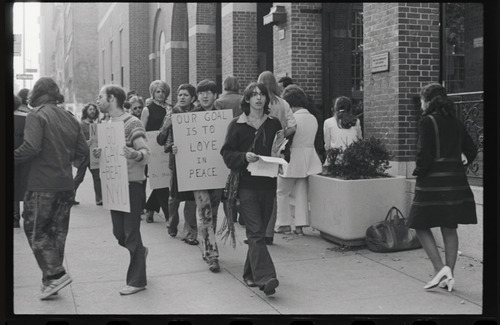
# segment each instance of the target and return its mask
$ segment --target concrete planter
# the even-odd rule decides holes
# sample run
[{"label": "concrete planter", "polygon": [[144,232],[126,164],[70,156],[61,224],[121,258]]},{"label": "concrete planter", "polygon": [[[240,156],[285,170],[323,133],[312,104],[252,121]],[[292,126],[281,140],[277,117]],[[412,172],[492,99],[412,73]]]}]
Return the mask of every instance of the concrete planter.
[{"label": "concrete planter", "polygon": [[310,175],[309,180],[309,195],[311,214],[311,227],[319,230],[322,237],[339,244],[349,246],[357,246],[364,245],[365,234],[368,227],[377,222],[384,220],[387,213],[392,206],[396,206],[402,211],[406,211],[406,178],[402,176],[372,179],[346,180],[318,175]]}]

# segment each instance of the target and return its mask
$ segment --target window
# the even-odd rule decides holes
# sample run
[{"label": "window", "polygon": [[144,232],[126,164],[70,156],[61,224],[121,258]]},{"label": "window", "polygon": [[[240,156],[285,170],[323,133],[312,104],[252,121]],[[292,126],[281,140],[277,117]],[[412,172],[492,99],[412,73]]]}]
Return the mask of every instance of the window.
[{"label": "window", "polygon": [[441,3],[441,33],[442,37],[441,60],[441,80],[447,91],[450,99],[454,100],[457,117],[462,120],[473,140],[478,147],[478,155],[475,161],[468,166],[467,173],[470,185],[482,185],[483,167],[483,142],[484,138],[483,125],[484,116],[483,89],[483,37],[484,33],[483,18],[483,3]]}]

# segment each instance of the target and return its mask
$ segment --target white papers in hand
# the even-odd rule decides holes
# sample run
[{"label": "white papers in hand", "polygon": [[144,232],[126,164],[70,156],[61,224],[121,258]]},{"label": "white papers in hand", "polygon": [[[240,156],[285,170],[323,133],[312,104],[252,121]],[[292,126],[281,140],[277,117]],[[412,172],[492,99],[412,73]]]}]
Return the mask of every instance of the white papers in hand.
[{"label": "white papers in hand", "polygon": [[254,176],[277,177],[279,169],[279,164],[286,166],[288,163],[283,158],[275,157],[263,156],[259,156],[259,160],[248,165],[247,170],[252,174],[250,175]]}]

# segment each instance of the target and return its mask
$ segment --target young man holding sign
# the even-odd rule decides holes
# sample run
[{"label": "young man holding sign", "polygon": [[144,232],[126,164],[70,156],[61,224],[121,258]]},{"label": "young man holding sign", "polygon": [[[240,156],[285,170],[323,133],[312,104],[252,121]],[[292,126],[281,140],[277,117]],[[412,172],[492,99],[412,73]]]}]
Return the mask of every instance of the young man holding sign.
[{"label": "young man holding sign", "polygon": [[[100,111],[109,114],[111,122],[123,122],[124,124],[126,146],[120,154],[126,158],[129,189],[129,196],[130,212],[111,210],[113,233],[121,246],[126,247],[130,253],[130,262],[127,274],[127,285],[120,291],[121,295],[133,294],[145,289],[147,284],[146,273],[146,257],[149,250],[143,246],[140,231],[140,226],[143,198],[144,200],[143,182],[145,178],[144,167],[149,161],[151,151],[146,142],[145,130],[140,120],[124,111],[123,105],[126,98],[125,92],[121,87],[114,85],[107,85],[102,88],[97,99],[97,104]],[[96,158],[101,156],[102,148],[94,148],[93,153]],[[100,159],[111,159],[105,156]],[[105,151],[102,155],[108,155]]]},{"label": "young man holding sign", "polygon": [[[217,245],[215,241],[215,233],[217,218],[217,213],[222,193],[222,189],[211,189],[209,190],[197,190],[193,191],[194,196],[197,207],[198,225],[198,231],[201,236],[201,241],[204,260],[208,263],[210,271],[215,273],[220,271],[218,260],[219,255]],[[214,102],[217,96],[217,86],[213,81],[203,80],[196,86],[196,92],[200,105],[195,111],[209,111],[214,110]]]}]

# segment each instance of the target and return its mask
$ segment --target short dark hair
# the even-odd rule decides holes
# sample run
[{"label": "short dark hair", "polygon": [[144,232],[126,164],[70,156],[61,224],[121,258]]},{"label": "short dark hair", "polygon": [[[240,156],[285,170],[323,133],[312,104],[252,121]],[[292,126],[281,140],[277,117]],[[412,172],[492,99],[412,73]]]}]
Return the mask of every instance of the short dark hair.
[{"label": "short dark hair", "polygon": [[197,98],[197,93],[196,88],[192,85],[188,83],[180,84],[177,90],[177,95],[182,90],[187,90],[188,92],[194,99],[195,101]]},{"label": "short dark hair", "polygon": [[240,106],[244,114],[248,116],[250,112],[250,105],[248,101],[249,101],[255,88],[259,88],[261,92],[266,98],[264,108],[264,114],[269,114],[270,110],[269,106],[270,100],[269,94],[266,86],[262,83],[255,82],[251,82],[246,88],[243,93],[243,96],[240,103]]},{"label": "short dark hair", "polygon": [[126,99],[126,94],[123,88],[119,86],[112,84],[104,86],[105,91],[107,96],[108,97],[112,95],[117,99],[117,106],[121,108],[123,108],[124,103]]},{"label": "short dark hair", "polygon": [[217,93],[217,87],[216,83],[210,80],[206,79],[199,82],[196,88],[196,93],[198,93],[206,91],[210,91],[215,94]]},{"label": "short dark hair", "polygon": [[88,111],[91,106],[92,106],[96,109],[97,115],[96,119],[97,118],[98,118],[100,113],[96,105],[92,103],[88,103],[83,107],[82,112],[82,114],[81,119],[83,120],[89,118]]},{"label": "short dark hair", "polygon": [[308,106],[309,102],[307,96],[303,90],[303,89],[296,85],[291,85],[287,86],[284,90],[283,95],[283,99],[287,101],[291,108],[292,107],[298,107],[305,108],[307,109],[309,105]]},{"label": "short dark hair", "polygon": [[280,78],[278,82],[278,83],[282,83],[283,87],[284,88],[285,88],[289,85],[293,84],[293,82],[292,78],[288,77],[289,76],[285,76],[281,78]]},{"label": "short dark hair", "polygon": [[47,77],[42,77],[36,82],[31,92],[30,93],[28,101],[32,107],[36,107],[41,105],[45,103],[51,103],[60,104],[64,102],[64,97],[61,93],[59,87],[55,81],[51,78]]},{"label": "short dark hair", "polygon": [[17,95],[21,100],[22,105],[27,105],[27,102],[29,93],[29,89],[25,88],[24,88],[20,90]]}]

